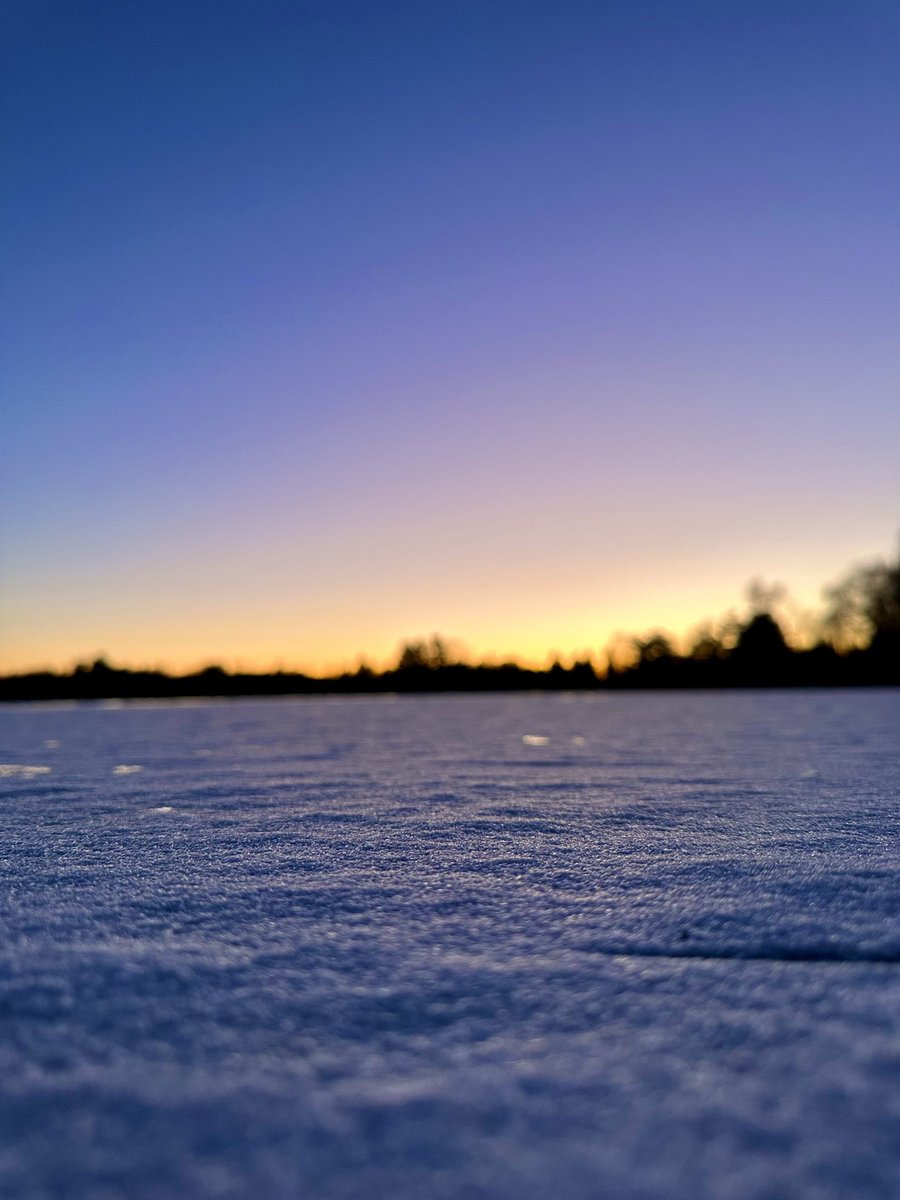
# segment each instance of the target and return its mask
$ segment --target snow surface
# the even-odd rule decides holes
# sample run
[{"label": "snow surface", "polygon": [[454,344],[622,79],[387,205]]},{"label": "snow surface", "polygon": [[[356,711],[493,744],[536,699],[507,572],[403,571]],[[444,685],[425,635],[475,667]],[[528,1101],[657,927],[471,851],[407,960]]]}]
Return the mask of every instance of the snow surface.
[{"label": "snow surface", "polygon": [[751,1200],[900,1197],[900,893],[897,867],[900,766],[900,693],[441,696],[155,706],[12,707],[0,710],[3,912],[0,960],[0,1196],[10,1200]]}]

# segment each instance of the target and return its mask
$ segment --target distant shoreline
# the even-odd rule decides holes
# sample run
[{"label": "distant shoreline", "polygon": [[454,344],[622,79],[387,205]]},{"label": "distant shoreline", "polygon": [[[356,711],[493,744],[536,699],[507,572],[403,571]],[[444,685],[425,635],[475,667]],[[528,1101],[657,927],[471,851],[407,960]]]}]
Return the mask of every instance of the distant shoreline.
[{"label": "distant shoreline", "polygon": [[441,636],[407,642],[401,649],[394,667],[378,672],[367,666],[322,678],[299,672],[230,672],[216,663],[190,674],[175,675],[162,671],[113,667],[103,656],[65,672],[41,670],[0,675],[0,702],[55,700],[128,700],[404,693],[667,690],[786,688],[832,688],[900,686],[900,555],[895,563],[877,561],[854,568],[827,592],[830,607],[815,623],[815,645],[801,649],[790,644],[774,612],[785,589],[754,581],[747,587],[753,613],[741,622],[733,613],[700,626],[687,653],[676,653],[669,635],[659,628],[641,636],[618,636],[607,653],[608,665],[600,671],[588,657],[565,668],[559,660],[546,669],[528,668],[515,662],[471,664],[460,660]]},{"label": "distant shoreline", "polygon": [[453,664],[438,666],[409,666],[377,673],[366,669],[321,679],[298,673],[232,673],[214,667],[186,676],[113,668],[101,660],[68,673],[36,672],[0,677],[0,702],[202,699],[344,695],[591,691],[670,691],[880,687],[900,686],[900,663],[896,654],[877,655],[870,648],[840,655],[829,647],[819,646],[807,651],[788,651],[774,658],[763,656],[743,660],[738,656],[699,660],[684,656],[666,655],[599,673],[590,662],[579,662],[568,668],[557,663],[543,671],[508,664],[500,666]]}]

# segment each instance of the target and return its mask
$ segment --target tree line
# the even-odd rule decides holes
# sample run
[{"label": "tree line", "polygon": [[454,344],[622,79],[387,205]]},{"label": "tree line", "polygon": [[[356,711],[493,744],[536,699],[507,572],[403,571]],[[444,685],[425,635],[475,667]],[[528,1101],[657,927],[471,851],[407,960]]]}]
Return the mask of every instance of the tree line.
[{"label": "tree line", "polygon": [[669,635],[658,629],[640,637],[618,638],[603,669],[587,658],[568,667],[557,661],[543,671],[515,663],[473,664],[461,660],[441,637],[410,641],[402,647],[394,666],[378,673],[366,665],[325,679],[295,672],[254,673],[230,672],[216,665],[187,675],[112,667],[103,657],[66,673],[43,671],[0,676],[0,701],[263,696],[405,692],[541,690],[877,686],[900,685],[900,554],[895,562],[877,562],[853,569],[826,592],[826,605],[808,645],[792,646],[776,614],[784,589],[750,585],[751,615],[741,620],[732,615],[701,627],[685,653],[677,652]]}]

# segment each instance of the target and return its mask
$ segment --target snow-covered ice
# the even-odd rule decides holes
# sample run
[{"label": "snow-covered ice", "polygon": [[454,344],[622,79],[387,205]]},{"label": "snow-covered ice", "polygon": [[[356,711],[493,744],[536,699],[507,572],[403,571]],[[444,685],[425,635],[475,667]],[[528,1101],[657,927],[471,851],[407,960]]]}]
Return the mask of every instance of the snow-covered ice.
[{"label": "snow-covered ice", "polygon": [[0,958],[0,1195],[6,1200],[612,1200],[893,1200],[900,1195],[900,903],[897,814],[900,785],[900,693],[898,692],[453,696],[102,707],[10,707],[0,710],[3,906]]}]

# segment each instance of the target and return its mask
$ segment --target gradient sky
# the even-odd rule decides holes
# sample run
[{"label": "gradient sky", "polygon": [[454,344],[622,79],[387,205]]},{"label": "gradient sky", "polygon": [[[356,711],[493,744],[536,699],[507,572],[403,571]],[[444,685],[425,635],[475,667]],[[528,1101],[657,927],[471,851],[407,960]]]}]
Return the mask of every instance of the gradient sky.
[{"label": "gradient sky", "polygon": [[892,552],[900,525],[900,405],[898,395],[900,8],[891,0],[616,0],[609,2],[161,0],[145,3],[14,0],[4,6],[0,78],[4,105],[2,364],[0,670],[68,664],[103,651],[119,664],[333,667],[391,656],[401,639],[438,631],[461,640],[476,657],[599,651],[613,633],[663,626],[676,632],[740,602],[751,575],[784,581],[802,608],[852,562]]}]

